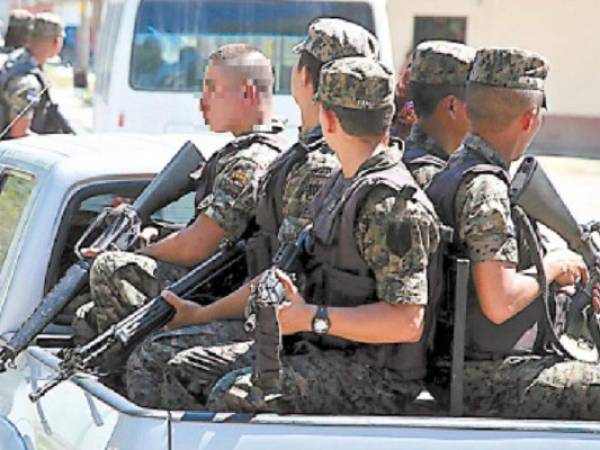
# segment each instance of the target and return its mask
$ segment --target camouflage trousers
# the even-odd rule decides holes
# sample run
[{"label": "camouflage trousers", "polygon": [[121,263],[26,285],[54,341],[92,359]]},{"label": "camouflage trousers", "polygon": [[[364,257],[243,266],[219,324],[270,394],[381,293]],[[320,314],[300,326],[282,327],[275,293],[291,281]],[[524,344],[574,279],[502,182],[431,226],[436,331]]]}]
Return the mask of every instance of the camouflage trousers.
[{"label": "camouflage trousers", "polygon": [[85,343],[134,311],[150,299],[160,294],[161,289],[186,274],[188,270],[179,266],[158,261],[142,255],[126,252],[107,252],[98,256],[92,266],[90,274],[90,294],[91,300],[78,308],[72,324],[75,343],[79,345]]},{"label": "camouflage trousers", "polygon": [[130,357],[127,364],[127,394],[132,401],[143,406],[156,408],[248,412],[367,414],[419,413],[418,408],[413,402],[423,388],[421,382],[403,380],[395,372],[353,359],[352,352],[341,350],[323,350],[305,341],[298,342],[290,352],[282,355],[282,368],[283,396],[266,402],[260,390],[253,386],[251,373],[255,356],[254,341],[244,332],[240,321],[223,321],[156,335],[142,343]]},{"label": "camouflage trousers", "polygon": [[210,389],[222,376],[234,369],[252,364],[254,359],[253,341],[244,330],[241,321],[217,321],[209,324],[189,327],[169,332],[158,333],[148,338],[139,345],[128,359],[126,372],[127,394],[130,399],[140,405],[153,408],[203,410]]},{"label": "camouflage trousers", "polygon": [[509,418],[534,418],[596,420],[600,419],[600,365],[570,360],[552,356],[514,356],[501,361],[467,361],[465,367],[465,383],[464,388],[465,414],[475,416],[491,416]]}]

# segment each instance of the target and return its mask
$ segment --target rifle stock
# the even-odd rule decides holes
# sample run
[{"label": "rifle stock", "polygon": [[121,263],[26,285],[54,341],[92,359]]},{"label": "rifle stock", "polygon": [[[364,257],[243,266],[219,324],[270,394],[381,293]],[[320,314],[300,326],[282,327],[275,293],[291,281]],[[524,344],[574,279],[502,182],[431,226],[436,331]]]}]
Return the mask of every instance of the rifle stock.
[{"label": "rifle stock", "polygon": [[[566,339],[561,338],[561,342],[574,350],[569,352],[579,359],[597,361],[600,347],[600,318],[591,309],[591,294],[592,286],[600,281],[600,250],[594,240],[593,236],[600,228],[597,223],[590,226],[580,226],[543,169],[534,157],[526,157],[521,164],[516,173],[511,184],[510,194],[512,203],[522,207],[528,216],[550,228],[565,240],[569,248],[582,256],[590,272],[590,282],[587,286],[579,288],[577,293],[572,299],[567,316],[567,321],[565,333]],[[570,344],[571,340],[578,340],[583,338],[594,343],[596,347],[595,351],[586,352],[573,348],[579,344]]]},{"label": "rifle stock", "polygon": [[256,358],[252,378],[256,386],[262,390],[264,397],[250,400],[261,402],[272,400],[280,396],[281,388],[281,367],[280,354],[282,343],[281,332],[277,314],[277,309],[285,298],[285,290],[276,273],[276,269],[288,273],[293,272],[301,257],[305,254],[311,234],[312,225],[308,225],[301,233],[296,241],[281,248],[275,257],[273,266],[264,273],[253,291],[249,300],[249,313],[244,326],[247,332],[255,331]]},{"label": "rifle stock", "polygon": [[94,230],[101,226],[103,230],[99,237],[90,246],[101,251],[110,249],[127,250],[133,245],[140,231],[141,220],[145,220],[155,211],[175,200],[188,191],[192,191],[193,183],[189,176],[204,160],[200,151],[189,140],[144,190],[131,206],[127,206],[117,211],[107,209],[87,229],[77,244],[76,253],[80,260],[69,268],[61,279],[43,299],[34,311],[22,324],[6,345],[0,348],[0,372],[6,370],[6,366],[11,363],[60,312],[79,292],[87,284],[91,262],[80,255],[79,249],[87,237],[92,235]]},{"label": "rifle stock", "polygon": [[[69,378],[76,372],[92,372],[102,364],[103,356],[107,352],[116,347],[123,349],[129,348],[171,320],[175,312],[174,308],[160,296],[153,299],[94,339],[86,344],[67,351],[63,360],[60,364],[58,373],[56,377],[30,395],[31,401],[36,401],[61,382]],[[186,297],[208,285],[215,280],[228,273],[241,264],[245,264],[245,240],[220,250],[167,288],[177,295]],[[237,283],[241,284],[243,277]]]}]

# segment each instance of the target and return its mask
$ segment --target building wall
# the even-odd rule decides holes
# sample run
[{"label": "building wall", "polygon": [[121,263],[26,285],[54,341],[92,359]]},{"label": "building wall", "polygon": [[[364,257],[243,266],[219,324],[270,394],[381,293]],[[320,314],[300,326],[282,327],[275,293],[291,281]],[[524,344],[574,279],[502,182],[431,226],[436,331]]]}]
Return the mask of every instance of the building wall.
[{"label": "building wall", "polygon": [[600,0],[388,0],[388,10],[395,62],[399,65],[412,45],[414,16],[467,16],[466,43],[474,47],[489,46],[514,46],[526,48],[546,56],[551,67],[546,87],[549,107],[546,123],[538,140],[538,145],[558,147],[566,145],[600,150],[600,32],[598,26],[600,19]]}]

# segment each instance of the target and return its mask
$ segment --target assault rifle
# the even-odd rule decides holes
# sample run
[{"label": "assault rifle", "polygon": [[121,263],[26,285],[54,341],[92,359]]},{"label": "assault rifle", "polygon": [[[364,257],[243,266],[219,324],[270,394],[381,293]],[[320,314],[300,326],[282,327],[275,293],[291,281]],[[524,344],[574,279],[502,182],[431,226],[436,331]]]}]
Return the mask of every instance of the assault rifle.
[{"label": "assault rifle", "polygon": [[247,332],[254,332],[256,351],[256,358],[252,378],[255,385],[263,392],[263,398],[251,398],[250,401],[262,403],[279,397],[281,390],[281,370],[280,353],[282,344],[281,339],[281,333],[277,313],[278,306],[285,300],[285,290],[276,273],[276,269],[288,273],[294,272],[300,259],[305,253],[310,241],[312,225],[308,225],[301,233],[295,242],[281,248],[275,257],[273,266],[263,273],[256,287],[252,289],[251,296],[248,303],[247,316],[244,327]]},{"label": "assault rifle", "polygon": [[89,271],[93,261],[80,253],[82,248],[90,247],[100,252],[108,250],[128,250],[134,245],[140,233],[142,223],[146,221],[152,213],[182,196],[185,193],[193,189],[193,182],[189,176],[205,159],[194,144],[188,141],[136,199],[132,205],[123,204],[116,208],[106,208],[87,229],[76,244],[75,251],[78,261],[68,268],[65,274],[44,298],[33,312],[22,324],[6,345],[0,347],[0,372],[5,371],[8,364],[12,363],[19,353],[24,350],[80,291],[89,282]]},{"label": "assault rifle", "polygon": [[39,116],[43,116],[40,120],[40,127],[35,126],[38,124],[32,124],[32,128],[34,131],[39,128],[41,134],[77,134],[69,122],[64,116],[60,110],[58,105],[51,100],[49,100],[45,108],[44,113]]},{"label": "assault rifle", "polygon": [[567,314],[565,331],[559,338],[560,343],[569,354],[577,359],[594,362],[598,361],[598,352],[600,348],[600,315],[594,312],[591,303],[592,286],[600,281],[600,222],[595,222],[585,225],[579,225],[575,219],[543,169],[533,157],[526,157],[518,169],[511,184],[510,194],[512,203],[521,207],[529,217],[545,225],[563,238],[570,249],[582,256],[590,272],[590,283],[586,286],[579,286],[576,294],[572,299]]},{"label": "assault rifle", "polygon": [[[65,350],[63,354],[63,360],[59,365],[59,373],[45,385],[30,394],[30,400],[36,401],[61,382],[69,378],[77,372],[96,373],[103,362],[103,356],[113,349],[126,349],[139,342],[153,331],[168,323],[175,314],[175,309],[160,296],[155,298],[86,344],[75,348]],[[167,288],[178,296],[189,298],[196,292],[216,280],[220,280],[223,276],[232,272],[245,262],[245,241],[240,241],[234,245],[227,246],[216,253],[183,277]],[[243,281],[245,274],[241,274],[235,282],[239,285]]]}]

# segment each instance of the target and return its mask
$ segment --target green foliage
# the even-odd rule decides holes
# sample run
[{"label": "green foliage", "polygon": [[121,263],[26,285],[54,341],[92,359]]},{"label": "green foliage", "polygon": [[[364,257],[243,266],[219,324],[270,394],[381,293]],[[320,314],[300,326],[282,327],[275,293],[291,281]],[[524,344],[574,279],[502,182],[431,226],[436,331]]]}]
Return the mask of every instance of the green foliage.
[{"label": "green foliage", "polygon": [[29,198],[34,185],[34,180],[31,178],[11,175],[13,174],[8,174],[0,192],[0,268],[1,268],[7,255],[13,237]]}]

